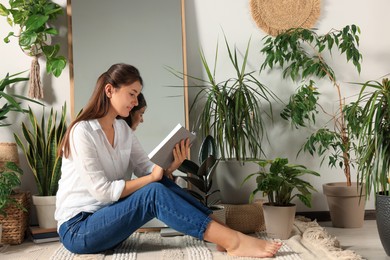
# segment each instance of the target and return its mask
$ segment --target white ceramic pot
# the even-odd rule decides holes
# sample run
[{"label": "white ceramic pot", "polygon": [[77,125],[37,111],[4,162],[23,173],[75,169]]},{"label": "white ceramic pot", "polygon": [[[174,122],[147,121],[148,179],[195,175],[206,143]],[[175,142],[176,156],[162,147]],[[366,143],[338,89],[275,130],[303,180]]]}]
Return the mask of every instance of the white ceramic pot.
[{"label": "white ceramic pot", "polygon": [[56,207],[56,196],[41,196],[33,195],[32,197],[33,203],[35,206],[37,214],[38,222],[38,223],[41,228],[56,228],[57,226],[57,222],[54,217],[54,215]]},{"label": "white ceramic pot", "polygon": [[272,206],[267,204],[269,203],[264,203],[263,205],[264,219],[266,228],[267,236],[273,238],[285,240],[290,237],[294,222],[296,210],[296,205],[292,204],[291,206]]}]

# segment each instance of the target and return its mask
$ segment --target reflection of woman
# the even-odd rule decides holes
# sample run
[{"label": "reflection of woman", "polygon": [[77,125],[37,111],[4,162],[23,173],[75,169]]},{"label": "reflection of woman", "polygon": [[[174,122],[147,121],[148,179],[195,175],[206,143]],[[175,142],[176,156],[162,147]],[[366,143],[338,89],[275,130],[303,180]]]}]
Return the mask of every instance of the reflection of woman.
[{"label": "reflection of woman", "polygon": [[125,117],[123,118],[130,127],[134,130],[136,130],[137,126],[141,123],[143,123],[143,116],[146,110],[147,106],[147,104],[144,95],[141,93],[140,93],[137,98],[138,102],[138,105],[132,108],[128,117]]},{"label": "reflection of woman", "polygon": [[[58,223],[58,231],[63,245],[73,253],[96,253],[115,247],[144,224],[155,217],[176,230],[188,235],[217,244],[219,249],[224,249],[231,255],[240,256],[269,257],[274,255],[282,244],[275,242],[270,242],[252,237],[230,229],[212,220],[211,211],[193,199],[187,200],[189,196],[182,196],[182,190],[165,176],[170,176],[186,158],[189,147],[189,141],[182,140],[173,150],[174,160],[168,169],[163,169],[150,161],[132,131],[125,122],[117,117],[127,117],[129,113],[138,103],[137,98],[142,89],[142,79],[136,67],[125,64],[115,64],[100,76],[89,102],[80,115],[71,123],[61,144],[59,152],[63,157],[62,164],[62,174],[57,195],[57,206],[55,216]],[[124,180],[125,175],[133,172],[139,178]]]}]

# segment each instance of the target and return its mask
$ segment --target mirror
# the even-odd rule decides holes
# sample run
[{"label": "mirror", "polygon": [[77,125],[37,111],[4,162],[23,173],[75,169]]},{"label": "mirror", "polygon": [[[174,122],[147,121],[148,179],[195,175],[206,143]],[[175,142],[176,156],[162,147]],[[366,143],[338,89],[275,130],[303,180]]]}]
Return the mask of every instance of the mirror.
[{"label": "mirror", "polygon": [[101,0],[84,0],[74,1],[68,0],[69,34],[70,56],[69,60],[71,80],[71,110],[73,119],[87,102],[95,86],[97,78],[113,64],[121,62],[133,65],[139,69],[144,81],[143,92],[147,102],[147,109],[144,117],[144,121],[137,129],[136,135],[147,153],[153,150],[178,123],[187,126],[186,120],[188,112],[187,97],[187,87],[168,87],[185,85],[182,81],[165,69],[165,65],[185,72],[185,47],[184,12],[184,0],[117,0],[113,1]]}]

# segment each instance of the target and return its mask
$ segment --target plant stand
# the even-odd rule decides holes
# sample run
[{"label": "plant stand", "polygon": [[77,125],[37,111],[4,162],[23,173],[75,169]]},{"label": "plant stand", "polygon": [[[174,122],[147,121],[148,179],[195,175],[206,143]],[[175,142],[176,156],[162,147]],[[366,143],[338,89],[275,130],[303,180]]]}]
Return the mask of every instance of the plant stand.
[{"label": "plant stand", "polygon": [[[346,182],[338,182],[334,183],[328,183],[323,185],[323,192],[327,197],[328,204],[332,222],[332,226],[340,228],[358,228],[362,227],[364,223],[365,203],[365,186],[357,185],[358,184],[353,182],[351,186],[346,186]],[[360,194],[361,188],[363,188],[361,196]]]}]

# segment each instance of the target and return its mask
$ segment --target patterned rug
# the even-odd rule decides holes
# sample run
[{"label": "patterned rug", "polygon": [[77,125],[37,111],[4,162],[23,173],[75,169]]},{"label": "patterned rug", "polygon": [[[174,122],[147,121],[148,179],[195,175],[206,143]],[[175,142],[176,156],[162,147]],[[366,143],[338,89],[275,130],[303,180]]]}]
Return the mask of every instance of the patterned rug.
[{"label": "patterned rug", "polygon": [[[236,257],[228,256],[226,253],[218,252],[213,244],[200,241],[189,236],[161,237],[158,232],[147,232],[143,233],[135,233],[114,250],[107,251],[101,254],[81,255],[71,253],[61,245],[49,259],[54,260],[106,260],[110,259],[115,260],[139,260],[144,259],[167,260],[213,260],[254,259],[252,258]],[[295,220],[293,234],[288,240],[283,240],[283,245],[276,255],[273,259],[295,260],[318,259],[340,259],[359,260],[364,258],[349,250],[342,250],[338,241],[327,233],[324,228],[318,225],[316,221],[310,221],[307,219],[299,217]],[[260,238],[269,240],[265,232],[259,232],[254,235]]]}]

